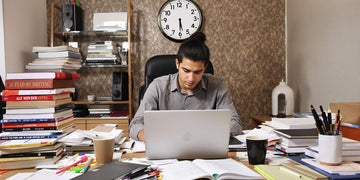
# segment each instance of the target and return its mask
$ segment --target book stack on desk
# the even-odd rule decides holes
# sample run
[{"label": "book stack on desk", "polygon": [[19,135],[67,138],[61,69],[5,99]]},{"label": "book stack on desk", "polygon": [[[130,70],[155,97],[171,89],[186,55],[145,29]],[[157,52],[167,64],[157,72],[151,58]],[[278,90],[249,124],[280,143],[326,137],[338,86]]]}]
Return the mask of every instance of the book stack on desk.
[{"label": "book stack on desk", "polygon": [[303,154],[305,153],[305,149],[310,146],[316,146],[318,143],[318,133],[316,129],[276,129],[273,131],[279,135],[281,139],[281,143],[277,145],[277,149],[278,149],[290,155],[294,155]]},{"label": "book stack on desk", "polygon": [[[63,150],[58,148],[52,149],[50,153],[48,149],[42,149],[31,155],[29,153],[25,147],[30,147],[34,148],[42,146],[52,146],[61,138],[73,131],[74,121],[72,110],[73,104],[69,93],[75,92],[74,83],[74,78],[79,78],[79,74],[56,72],[27,72],[25,73],[8,73],[5,82],[5,90],[2,91],[2,100],[6,102],[6,112],[1,120],[3,132],[0,135],[0,151],[4,152],[8,148],[19,148],[23,149],[22,154],[10,155],[13,156],[23,156],[16,161],[27,160],[29,156],[33,160],[40,157],[47,160],[50,156],[53,161],[58,157],[59,152]],[[3,159],[1,154],[0,162],[8,162],[8,159]],[[32,156],[38,156],[36,158]],[[0,163],[0,169],[2,167]]]},{"label": "book stack on desk", "polygon": [[78,48],[76,48],[69,46],[58,46],[52,47],[34,46],[31,51],[38,55],[38,58],[33,61],[25,66],[27,72],[50,72],[48,71],[57,72],[70,72],[74,73],[81,68],[81,55]]}]

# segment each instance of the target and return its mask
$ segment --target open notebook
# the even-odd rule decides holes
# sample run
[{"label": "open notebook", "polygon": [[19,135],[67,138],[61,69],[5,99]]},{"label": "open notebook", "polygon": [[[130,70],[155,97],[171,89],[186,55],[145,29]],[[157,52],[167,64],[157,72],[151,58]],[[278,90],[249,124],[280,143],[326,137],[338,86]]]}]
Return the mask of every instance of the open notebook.
[{"label": "open notebook", "polygon": [[145,111],[144,114],[145,136],[145,146],[146,158],[151,159],[163,159],[170,158],[185,159],[208,158],[224,158],[227,156],[229,141],[231,114],[231,110],[161,110],[159,111]]}]

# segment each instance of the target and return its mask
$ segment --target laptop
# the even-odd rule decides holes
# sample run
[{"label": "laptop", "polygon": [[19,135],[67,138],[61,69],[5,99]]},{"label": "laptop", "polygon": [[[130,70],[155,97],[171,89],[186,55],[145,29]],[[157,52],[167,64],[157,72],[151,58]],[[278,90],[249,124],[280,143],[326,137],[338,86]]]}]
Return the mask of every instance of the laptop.
[{"label": "laptop", "polygon": [[219,158],[226,158],[228,152],[231,116],[232,116],[231,110],[225,109],[221,110],[170,110],[144,111],[145,140],[145,151],[147,159],[167,159],[174,158],[178,159]]}]

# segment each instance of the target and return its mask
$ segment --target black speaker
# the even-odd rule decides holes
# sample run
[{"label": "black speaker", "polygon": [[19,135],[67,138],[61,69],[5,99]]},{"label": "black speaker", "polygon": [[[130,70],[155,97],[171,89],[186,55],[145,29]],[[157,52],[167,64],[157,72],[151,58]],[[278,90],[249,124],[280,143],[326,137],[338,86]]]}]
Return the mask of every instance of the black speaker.
[{"label": "black speaker", "polygon": [[113,83],[112,100],[115,101],[123,101],[128,100],[128,73],[126,72],[113,72]]},{"label": "black speaker", "polygon": [[70,31],[82,31],[82,9],[78,6],[74,4],[65,4],[63,5],[62,6],[62,11],[63,27],[63,31],[69,32]]}]

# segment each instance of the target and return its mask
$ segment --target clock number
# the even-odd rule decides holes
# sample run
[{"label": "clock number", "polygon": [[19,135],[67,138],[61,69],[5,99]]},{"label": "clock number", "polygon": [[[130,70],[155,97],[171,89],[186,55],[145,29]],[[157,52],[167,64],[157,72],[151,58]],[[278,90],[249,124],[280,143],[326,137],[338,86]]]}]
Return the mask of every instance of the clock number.
[{"label": "clock number", "polygon": [[193,28],[195,28],[195,24],[194,23],[190,26]]},{"label": "clock number", "polygon": [[169,25],[167,24],[165,27],[166,31],[167,30],[169,29]]},{"label": "clock number", "polygon": [[170,16],[171,12],[170,10],[166,10],[168,11],[164,11],[166,16]]},{"label": "clock number", "polygon": [[186,34],[190,34],[190,33],[189,29],[186,29]]},{"label": "clock number", "polygon": [[178,34],[178,35],[181,39],[182,34],[180,31]]},{"label": "clock number", "polygon": [[178,8],[182,8],[182,3],[180,2],[178,2],[177,5]]},{"label": "clock number", "polygon": [[194,17],[193,21],[197,21],[198,19],[198,17],[194,16]]},{"label": "clock number", "polygon": [[172,30],[172,36],[175,32],[175,30]]},{"label": "clock number", "polygon": [[188,9],[188,7],[189,3],[186,4],[186,9]]},{"label": "clock number", "polygon": [[167,18],[163,18],[163,20],[166,24],[167,21]]},{"label": "clock number", "polygon": [[171,10],[175,9],[175,5],[170,4],[170,8]]},{"label": "clock number", "polygon": [[193,15],[194,14],[196,10],[195,9],[191,9],[191,14]]}]

